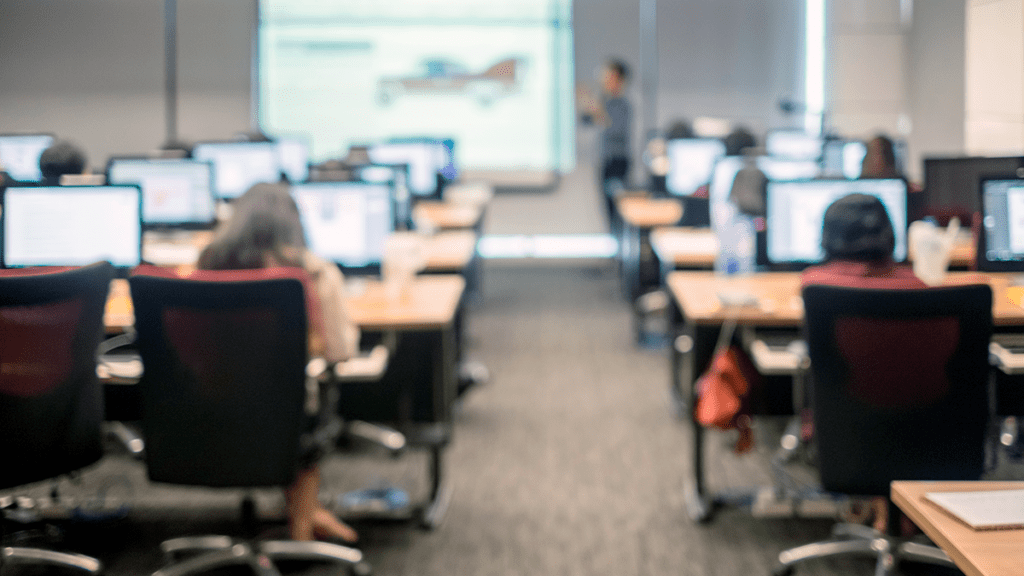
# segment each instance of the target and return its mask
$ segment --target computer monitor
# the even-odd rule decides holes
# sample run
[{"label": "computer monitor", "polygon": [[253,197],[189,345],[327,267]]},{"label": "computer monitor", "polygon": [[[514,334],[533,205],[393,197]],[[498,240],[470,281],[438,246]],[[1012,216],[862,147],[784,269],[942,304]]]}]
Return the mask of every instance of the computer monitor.
[{"label": "computer monitor", "polygon": [[980,201],[982,208],[982,224],[978,242],[976,262],[978,270],[996,272],[1024,272],[1024,178],[984,178],[980,186]]},{"label": "computer monitor", "polygon": [[142,193],[142,216],[144,225],[154,227],[204,228],[212,226],[216,220],[215,199],[213,192],[213,169],[211,163],[197,160],[180,159],[112,158],[107,166],[107,183],[112,184],[134,184],[140,186]]},{"label": "computer monitor", "polygon": [[0,136],[0,167],[8,173],[13,179],[24,182],[39,182],[42,178],[39,162],[42,152],[53,144],[55,138],[50,134],[8,134]]},{"label": "computer monitor", "polygon": [[867,151],[866,143],[858,140],[828,139],[825,144],[822,159],[822,176],[829,178],[839,178],[856,179],[860,177],[863,160]]},{"label": "computer monitor", "polygon": [[309,248],[314,254],[349,269],[379,268],[382,259],[385,238],[394,230],[390,186],[383,184],[356,182],[332,182],[328,183],[310,183],[291,186],[291,192],[299,209]]},{"label": "computer monitor", "polygon": [[403,164],[389,165],[380,165],[372,164],[357,167],[353,169],[353,176],[356,181],[386,185],[390,187],[396,229],[401,230],[408,229],[411,218],[411,205],[409,191],[406,184],[408,171],[408,165]]},{"label": "computer monitor", "polygon": [[[709,187],[709,194],[711,218],[711,224],[717,228],[716,222],[722,217],[716,215],[722,205],[728,202],[735,177],[743,165],[744,157],[738,156],[721,157],[715,165]],[[757,166],[769,180],[784,181],[813,179],[818,176],[819,168],[816,162],[803,160],[788,160],[759,156],[755,161]]]},{"label": "computer monitor", "polygon": [[441,146],[435,141],[409,141],[382,143],[373,145],[368,148],[369,160],[375,164],[405,164],[409,165],[408,174],[408,187],[413,196],[423,197],[436,195],[438,191],[438,174],[447,161]]},{"label": "computer monitor", "polygon": [[972,215],[980,210],[979,192],[982,178],[987,177],[1004,176],[1008,178],[1024,177],[1024,172],[1017,173],[1024,165],[1024,156],[1012,157],[970,157],[928,158],[924,160],[925,187],[920,212],[911,215],[912,221],[928,215],[959,215],[962,221],[969,222]]},{"label": "computer monitor", "polygon": [[282,136],[275,139],[280,170],[291,183],[301,183],[307,181],[309,177],[310,145],[307,139],[299,136]]},{"label": "computer monitor", "polygon": [[671,194],[679,196],[690,196],[701,186],[708,183],[711,179],[716,161],[725,155],[725,145],[721,140],[706,138],[669,139],[667,146],[667,153],[669,161],[669,170],[666,180],[666,187]]},{"label": "computer monitor", "polygon": [[802,131],[794,130],[772,130],[767,134],[765,143],[767,154],[770,156],[795,160],[808,160],[818,162],[822,155],[824,142],[822,138]]},{"label": "computer monitor", "polygon": [[200,142],[193,147],[193,159],[212,162],[214,166],[214,192],[217,199],[230,200],[242,195],[254,184],[264,182],[279,182],[281,175],[281,170],[276,142]]},{"label": "computer monitor", "polygon": [[77,266],[105,260],[117,267],[127,269],[141,263],[141,193],[138,186],[108,186],[10,187],[4,192],[4,206],[0,216],[2,232],[2,263],[4,267],[59,266]]},{"label": "computer monitor", "polygon": [[808,265],[820,262],[824,257],[821,241],[824,212],[836,200],[851,193],[861,193],[877,196],[885,206],[893,226],[895,237],[894,260],[899,262],[907,259],[907,217],[906,212],[907,192],[906,183],[901,179],[873,179],[869,180],[822,180],[779,182],[769,182],[767,190],[767,255],[770,264],[799,265]]}]

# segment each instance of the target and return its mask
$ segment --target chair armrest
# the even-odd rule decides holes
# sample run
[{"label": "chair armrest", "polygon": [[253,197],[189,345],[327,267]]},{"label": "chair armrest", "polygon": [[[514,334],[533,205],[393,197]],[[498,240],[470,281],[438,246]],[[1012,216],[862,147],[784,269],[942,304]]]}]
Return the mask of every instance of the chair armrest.
[{"label": "chair armrest", "polygon": [[997,367],[1006,374],[1011,375],[1020,374],[1024,373],[1024,353],[1017,353],[997,342],[991,342],[989,348],[991,364]]},{"label": "chair armrest", "polygon": [[338,382],[362,382],[375,381],[382,378],[388,366],[390,355],[388,348],[384,344],[375,346],[368,354],[358,356],[334,365],[334,376]]}]

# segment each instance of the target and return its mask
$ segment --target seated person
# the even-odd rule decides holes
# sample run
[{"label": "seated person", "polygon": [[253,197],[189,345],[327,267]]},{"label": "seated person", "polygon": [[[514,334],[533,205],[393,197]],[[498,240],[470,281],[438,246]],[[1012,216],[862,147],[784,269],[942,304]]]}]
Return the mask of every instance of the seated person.
[{"label": "seated person", "polygon": [[[927,288],[926,284],[914,275],[910,266],[896,264],[891,257],[896,243],[891,221],[883,204],[877,197],[865,194],[853,193],[838,199],[827,208],[824,215],[821,241],[825,254],[824,264],[807,268],[801,278],[802,286],[818,284],[852,287],[886,289],[904,289]],[[852,522],[866,521],[872,518],[875,530],[884,531],[888,521],[886,498],[874,498],[866,509],[853,508],[845,520]],[[806,411],[802,416],[805,426],[809,426],[810,416]],[[811,435],[808,429],[804,434]]]},{"label": "seated person", "polygon": [[896,163],[894,143],[888,136],[878,135],[866,143],[866,152],[862,161],[861,178],[904,178],[898,170]]},{"label": "seated person", "polygon": [[76,146],[66,141],[59,141],[44,150],[40,156],[39,163],[42,177],[40,182],[40,186],[58,186],[62,176],[68,174],[86,174],[87,160],[83,151]]},{"label": "seated person", "polygon": [[925,283],[915,276],[909,266],[896,264],[892,258],[895,242],[895,236],[891,222],[884,205],[877,197],[865,194],[853,193],[838,199],[827,208],[824,215],[821,242],[825,255],[824,264],[807,268],[801,277],[802,285],[817,284],[873,288],[926,288]]},{"label": "seated person", "polygon": [[[309,273],[319,301],[322,331],[311,321],[309,341],[311,356],[322,356],[331,361],[342,361],[358,353],[359,332],[347,311],[343,277],[336,266],[321,259],[307,250],[298,209],[286,186],[275,184],[256,184],[235,202],[233,217],[218,229],[214,239],[199,257],[198,268],[212,270],[237,269],[256,269],[282,266],[302,268]],[[291,538],[297,540],[311,540],[315,537],[355,542],[357,538],[355,531],[340,521],[319,503],[320,471],[313,463],[300,472],[286,493]],[[309,315],[311,319],[317,315],[315,310]]]}]

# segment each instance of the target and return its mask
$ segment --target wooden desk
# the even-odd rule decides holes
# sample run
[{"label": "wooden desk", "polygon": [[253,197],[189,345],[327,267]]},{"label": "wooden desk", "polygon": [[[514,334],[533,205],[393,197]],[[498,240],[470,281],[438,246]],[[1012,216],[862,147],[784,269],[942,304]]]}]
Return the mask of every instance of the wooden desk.
[{"label": "wooden desk", "polygon": [[[209,231],[198,231],[182,234],[177,234],[170,237],[149,233],[144,236],[143,247],[144,259],[157,265],[173,267],[181,273],[187,273],[195,269],[195,263],[199,253],[212,241],[213,233]],[[475,254],[477,235],[470,230],[453,230],[436,234],[426,238],[427,260],[424,271],[430,273],[438,273],[443,272],[458,273],[468,266]]]},{"label": "wooden desk", "polygon": [[[803,309],[800,297],[800,272],[762,273],[744,277],[740,276],[725,277],[716,275],[712,272],[681,272],[670,273],[667,280],[669,289],[686,320],[702,325],[719,325],[727,318],[734,318],[741,324],[769,326],[784,326],[799,327],[803,320]],[[949,272],[944,285],[957,285],[987,283],[993,288],[993,323],[998,326],[1014,326],[1024,324],[1024,308],[1007,297],[1007,289],[1016,273]],[[741,292],[754,296],[759,303],[755,306],[725,308],[719,301],[718,294],[723,291]]]},{"label": "wooden desk", "polygon": [[[705,371],[711,360],[721,326],[726,319],[735,319],[739,325],[798,329],[803,323],[804,313],[800,291],[800,273],[794,272],[757,274],[749,276],[722,277],[706,271],[675,271],[667,276],[667,285],[671,296],[673,325],[670,331],[670,391],[680,415],[690,422],[693,434],[693,476],[687,484],[686,505],[691,518],[697,521],[705,521],[721,498],[707,491],[704,462],[704,428],[693,419],[692,407],[695,401],[694,380]],[[1007,288],[1015,274],[989,274],[961,272],[947,274],[946,285],[988,283],[993,289],[993,321],[996,326],[1010,327],[1024,325],[1024,308],[1007,297]],[[721,291],[753,295],[756,304],[740,307],[724,307],[717,296]]]},{"label": "wooden desk", "polygon": [[650,242],[655,253],[665,269],[709,269],[713,267],[718,251],[718,243],[717,236],[708,228],[676,227],[660,227],[652,230],[650,234]]},{"label": "wooden desk", "polygon": [[472,229],[478,227],[482,220],[484,209],[479,205],[447,203],[436,201],[424,201],[416,204],[412,213],[414,222],[424,221],[428,222],[435,228],[439,230]]},{"label": "wooden desk", "polygon": [[653,257],[649,238],[651,229],[676,224],[682,216],[683,210],[680,202],[673,199],[656,199],[643,196],[630,195],[617,197],[616,206],[620,222],[613,225],[613,233],[617,233],[619,242],[619,258],[622,286],[625,297],[631,302],[649,289],[659,285],[660,272]]},{"label": "wooden desk", "polygon": [[[466,281],[458,275],[433,275],[429,276],[417,276],[405,296],[393,300],[385,296],[383,285],[380,281],[367,282],[363,292],[349,297],[350,310],[354,322],[365,330],[420,330],[446,327],[452,323],[455,317]],[[104,320],[108,332],[122,332],[134,325],[134,317],[128,280],[115,279],[111,283]]]},{"label": "wooden desk", "polygon": [[460,273],[469,266],[475,256],[477,241],[477,236],[475,232],[468,230],[454,230],[439,233],[427,239],[427,259],[424,271],[430,273],[446,272],[451,273]]},{"label": "wooden desk", "polygon": [[969,576],[1016,576],[1024,573],[1024,530],[1009,530],[975,531],[924,499],[924,494],[928,492],[1024,489],[1024,482],[920,482],[896,481],[891,484],[891,497],[900,509],[934,542],[945,551],[963,572]]}]

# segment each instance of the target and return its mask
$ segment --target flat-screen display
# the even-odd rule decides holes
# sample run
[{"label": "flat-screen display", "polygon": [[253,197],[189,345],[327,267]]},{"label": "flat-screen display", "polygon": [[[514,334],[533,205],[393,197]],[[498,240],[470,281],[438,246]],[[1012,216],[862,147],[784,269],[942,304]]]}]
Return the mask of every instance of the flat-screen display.
[{"label": "flat-screen display", "polygon": [[830,139],[825,144],[822,159],[822,175],[827,178],[840,178],[855,179],[860,178],[863,161],[867,151],[866,143],[856,140]]},{"label": "flat-screen display", "polygon": [[228,200],[236,198],[245,193],[253,184],[265,182],[279,182],[281,175],[281,168],[276,144],[272,142],[203,142],[195,145],[193,149],[193,159],[211,162],[214,166],[214,194],[219,199]]},{"label": "flat-screen display", "polygon": [[384,240],[394,229],[394,219],[392,214],[391,189],[389,185],[361,182],[333,182],[329,183],[310,183],[291,186],[291,192],[298,206],[309,249],[322,258],[348,268],[360,268],[380,265],[383,254]]},{"label": "flat-screen display", "polygon": [[[744,164],[744,157],[738,156],[721,157],[715,165],[709,187],[710,212],[712,226],[716,228],[728,215],[723,212],[723,206],[727,205],[733,184],[737,174]],[[816,162],[803,160],[788,160],[759,156],[755,161],[757,166],[769,180],[780,181],[803,180],[816,178],[819,172],[819,167]]]},{"label": "flat-screen display", "polygon": [[107,167],[107,183],[112,184],[132,184],[140,186],[142,191],[143,223],[147,225],[188,226],[194,225],[203,226],[211,225],[216,218],[213,190],[213,169],[211,163],[195,160],[175,159],[112,158]]},{"label": "flat-screen display", "polygon": [[438,174],[447,163],[447,158],[443,146],[434,141],[420,141],[416,142],[404,142],[382,143],[373,145],[368,148],[368,153],[370,161],[376,164],[408,164],[408,186],[411,193],[415,196],[430,196],[437,193],[438,179]]},{"label": "flat-screen display", "polygon": [[914,214],[915,219],[928,214],[958,214],[964,220],[980,210],[979,194],[982,178],[1002,176],[1009,178],[1024,177],[1024,173],[1018,174],[1018,170],[1024,166],[1024,157],[968,157],[946,158],[925,158],[924,163],[925,188],[922,214]]},{"label": "flat-screen display", "polygon": [[666,180],[666,186],[669,192],[674,195],[688,196],[693,194],[698,188],[711,180],[712,174],[716,161],[725,155],[725,145],[721,140],[711,139],[693,138],[668,140],[667,153],[669,161],[669,170]]},{"label": "flat-screen display", "polygon": [[23,135],[0,135],[0,168],[7,172],[13,179],[24,182],[39,182],[42,178],[39,163],[40,157],[43,151],[54,143],[54,136],[47,134],[27,134]]},{"label": "flat-screen display", "polygon": [[261,129],[270,134],[308,134],[314,163],[336,158],[354,143],[384,140],[414,134],[450,137],[459,143],[459,164],[472,169],[540,173],[571,170],[575,161],[575,95],[572,0],[521,0],[502,2],[483,0],[404,0],[385,2],[342,0],[259,0],[256,64],[259,75],[257,101]]},{"label": "flat-screen display", "polygon": [[310,148],[307,140],[297,136],[282,136],[275,139],[280,170],[291,183],[301,183],[306,181],[309,176]]},{"label": "flat-screen display", "polygon": [[982,232],[978,245],[977,264],[979,271],[1003,271],[1024,272],[1024,178],[1013,179],[984,179],[981,185],[981,199],[983,219]]},{"label": "flat-screen display", "polygon": [[787,159],[819,161],[822,155],[824,142],[821,137],[809,134],[802,131],[788,130],[773,130],[766,135],[766,150],[768,155]]},{"label": "flat-screen display", "polygon": [[136,266],[141,262],[141,193],[137,186],[62,186],[58,187],[12,187],[5,190],[3,211],[0,215],[0,226],[3,230],[2,258],[4,267],[57,266],[77,266],[105,260],[117,267],[126,268]]},{"label": "flat-screen display", "polygon": [[770,263],[814,264],[822,261],[824,257],[821,241],[824,212],[836,200],[851,193],[861,193],[877,196],[885,206],[893,226],[895,236],[894,261],[905,261],[907,254],[907,217],[906,210],[907,194],[906,183],[900,179],[874,179],[870,180],[823,180],[780,182],[769,182],[767,192],[767,252]]}]

